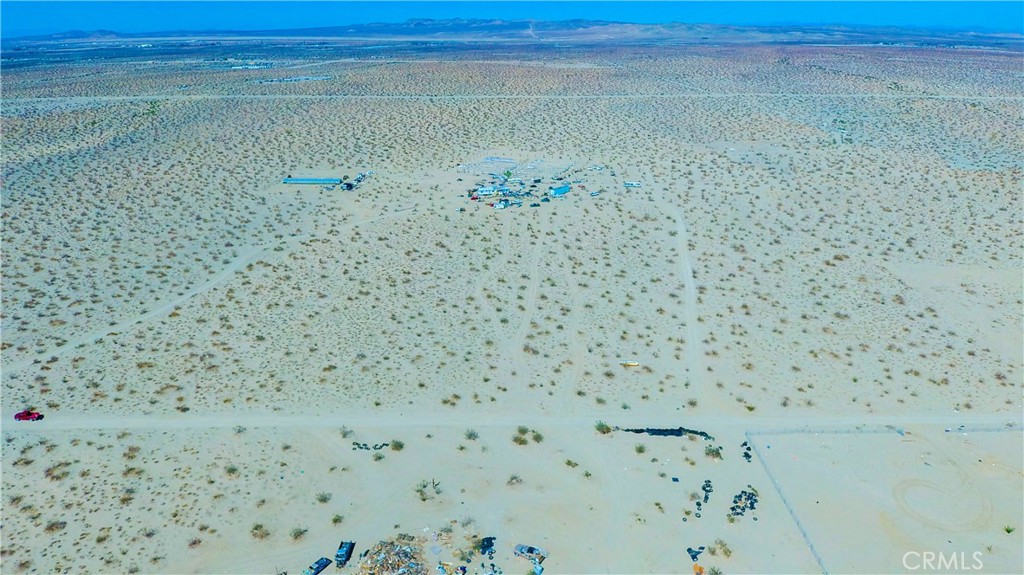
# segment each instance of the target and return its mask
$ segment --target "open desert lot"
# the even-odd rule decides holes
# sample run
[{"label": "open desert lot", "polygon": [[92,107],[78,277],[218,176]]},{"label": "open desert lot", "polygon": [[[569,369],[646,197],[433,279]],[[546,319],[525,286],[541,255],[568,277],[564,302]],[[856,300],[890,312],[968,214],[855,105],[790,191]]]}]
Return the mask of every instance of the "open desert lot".
[{"label": "open desert lot", "polygon": [[[356,557],[340,573],[527,573],[532,563],[512,553],[518,543],[544,548],[548,573],[862,573],[919,571],[920,553],[958,554],[954,572],[1019,573],[1024,567],[1024,440],[1022,436],[1024,89],[1020,52],[1000,49],[759,44],[714,46],[268,44],[249,42],[4,52],[2,134],[2,570],[11,573],[296,573],[346,540],[356,540]],[[374,563],[380,540],[408,555],[387,565]],[[281,183],[288,177],[357,179],[359,185]],[[26,407],[45,414],[43,421],[13,420]],[[477,553],[483,537],[497,537],[492,557]]]}]

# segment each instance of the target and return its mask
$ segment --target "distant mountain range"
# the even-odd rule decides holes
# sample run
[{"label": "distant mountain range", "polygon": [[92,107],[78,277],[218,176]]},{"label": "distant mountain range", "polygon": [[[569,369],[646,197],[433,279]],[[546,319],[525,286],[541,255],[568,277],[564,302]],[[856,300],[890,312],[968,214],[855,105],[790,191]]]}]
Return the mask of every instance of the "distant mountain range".
[{"label": "distant mountain range", "polygon": [[80,31],[10,39],[7,43],[70,43],[181,39],[185,38],[228,39],[288,38],[303,39],[373,40],[392,39],[423,41],[579,42],[584,43],[604,42],[708,44],[779,43],[892,43],[922,45],[988,45],[1020,48],[1024,38],[1019,34],[979,33],[929,29],[829,26],[781,26],[751,27],[676,23],[646,24],[584,20],[547,21],[513,20],[453,19],[444,20],[412,19],[402,23],[374,23],[314,28],[247,31],[230,30],[123,33],[108,30]]}]

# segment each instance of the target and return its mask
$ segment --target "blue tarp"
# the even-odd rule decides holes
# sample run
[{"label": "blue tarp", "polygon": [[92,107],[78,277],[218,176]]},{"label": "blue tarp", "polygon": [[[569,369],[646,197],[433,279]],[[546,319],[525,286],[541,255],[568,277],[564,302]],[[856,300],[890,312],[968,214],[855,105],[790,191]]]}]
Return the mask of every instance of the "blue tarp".
[{"label": "blue tarp", "polygon": [[283,184],[303,184],[326,185],[337,185],[343,181],[339,178],[283,178]]}]

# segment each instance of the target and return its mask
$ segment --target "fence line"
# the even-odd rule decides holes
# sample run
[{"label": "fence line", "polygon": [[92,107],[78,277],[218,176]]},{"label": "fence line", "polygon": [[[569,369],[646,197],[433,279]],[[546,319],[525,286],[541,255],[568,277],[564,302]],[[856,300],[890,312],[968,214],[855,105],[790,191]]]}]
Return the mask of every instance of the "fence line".
[{"label": "fence line", "polygon": [[[827,575],[828,571],[821,556],[813,544],[806,530],[782,490],[781,485],[769,468],[766,460],[762,455],[756,443],[752,440],[752,436],[761,436],[807,434],[874,434],[895,433],[903,437],[904,432],[902,427],[887,426],[867,428],[794,428],[778,430],[748,430],[744,432],[745,438],[755,453],[765,472],[775,488],[778,495],[789,513],[813,556],[821,569],[823,574]],[[946,433],[979,433],[1020,432],[1022,427],[1015,422],[1007,425],[969,428],[965,427],[945,428]]]},{"label": "fence line", "polygon": [[795,524],[824,575],[829,574],[822,558],[813,544],[807,532],[800,521],[795,511],[784,494],[778,481],[769,468],[765,459],[760,452],[758,447],[751,439],[750,432],[745,432],[745,436],[748,443],[754,451],[766,474],[775,488],[778,495],[791,516]]},{"label": "fence line", "polygon": [[808,434],[871,434],[894,433],[902,435],[903,431],[902,428],[888,427],[875,427],[866,429],[856,428],[795,428],[776,430],[752,430],[745,432],[748,435],[756,435],[760,436],[777,435]]}]

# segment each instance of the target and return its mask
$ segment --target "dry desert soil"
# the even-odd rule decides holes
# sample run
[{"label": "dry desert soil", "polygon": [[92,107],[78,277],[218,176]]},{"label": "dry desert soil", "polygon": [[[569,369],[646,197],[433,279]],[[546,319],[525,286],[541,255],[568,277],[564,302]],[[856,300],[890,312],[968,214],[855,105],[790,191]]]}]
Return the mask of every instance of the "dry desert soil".
[{"label": "dry desert soil", "polygon": [[[1022,203],[1024,97],[1019,53],[945,48],[754,46],[721,47],[469,48],[394,54],[366,49],[353,56],[292,48],[276,59],[213,61],[198,50],[106,58],[72,56],[6,65],[2,104],[2,570],[7,573],[297,573],[345,540],[356,540],[356,555],[342,573],[524,573],[532,564],[512,551],[520,543],[545,549],[547,573],[921,573],[923,553],[941,554],[947,570],[1016,574],[1022,571]],[[479,186],[502,183],[504,171],[533,195],[503,210],[469,197]],[[356,189],[281,183],[286,175],[348,179],[372,170]],[[360,555],[381,541],[410,555],[383,566]],[[486,536],[496,537],[493,559],[474,552]],[[26,407],[44,413],[42,422],[13,420]],[[626,430],[681,428],[683,435],[650,435]],[[562,183],[570,193],[541,202]]]}]

